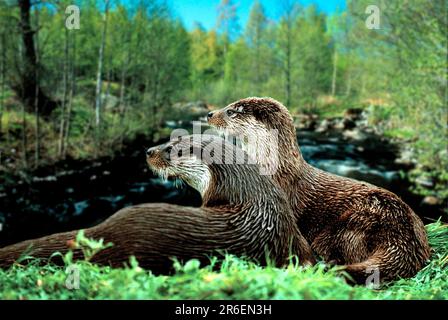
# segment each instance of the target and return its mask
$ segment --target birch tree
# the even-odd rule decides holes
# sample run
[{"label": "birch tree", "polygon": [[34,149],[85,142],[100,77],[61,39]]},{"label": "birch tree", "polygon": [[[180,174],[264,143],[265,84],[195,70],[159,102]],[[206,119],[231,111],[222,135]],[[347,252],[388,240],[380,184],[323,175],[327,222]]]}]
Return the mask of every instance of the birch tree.
[{"label": "birch tree", "polygon": [[107,31],[108,15],[110,7],[110,0],[104,0],[104,11],[102,29],[102,33],[98,56],[98,64],[96,80],[95,101],[95,136],[98,144],[99,142],[100,128],[102,100],[101,101],[102,83],[102,74],[103,70],[104,54],[106,41]]}]

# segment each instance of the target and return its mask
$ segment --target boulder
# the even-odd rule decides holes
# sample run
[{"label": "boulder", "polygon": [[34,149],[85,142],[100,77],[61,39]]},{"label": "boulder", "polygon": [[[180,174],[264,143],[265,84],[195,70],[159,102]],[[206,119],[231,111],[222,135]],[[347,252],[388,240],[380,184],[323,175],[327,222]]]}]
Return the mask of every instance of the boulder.
[{"label": "boulder", "polygon": [[430,177],[426,177],[428,176],[421,175],[415,179],[415,183],[421,186],[426,188],[430,188],[434,187],[434,180]]},{"label": "boulder", "polygon": [[318,132],[325,132],[332,128],[332,124],[331,120],[327,119],[323,119],[318,125],[315,131]]},{"label": "boulder", "polygon": [[347,109],[346,109],[343,116],[344,116],[344,119],[346,119],[354,121],[362,119],[363,109],[357,108],[349,108]]},{"label": "boulder", "polygon": [[356,122],[350,119],[346,118],[336,118],[335,120],[334,129],[343,130],[352,129],[356,127]]},{"label": "boulder", "polygon": [[313,130],[316,128],[318,117],[318,115],[314,114],[296,114],[294,115],[293,115],[295,127],[300,130]]},{"label": "boulder", "polygon": [[399,156],[396,160],[395,158],[395,163],[398,164],[404,165],[411,166],[415,165],[417,162],[416,158],[415,160],[414,152],[412,148],[408,146],[404,146],[400,151]]},{"label": "boulder", "polygon": [[368,137],[366,133],[357,128],[355,128],[351,130],[346,130],[343,132],[343,136],[348,139],[359,141],[362,141],[367,139]]},{"label": "boulder", "polygon": [[442,200],[434,196],[425,196],[423,200],[422,199],[422,203],[423,205],[436,206],[442,204]]}]

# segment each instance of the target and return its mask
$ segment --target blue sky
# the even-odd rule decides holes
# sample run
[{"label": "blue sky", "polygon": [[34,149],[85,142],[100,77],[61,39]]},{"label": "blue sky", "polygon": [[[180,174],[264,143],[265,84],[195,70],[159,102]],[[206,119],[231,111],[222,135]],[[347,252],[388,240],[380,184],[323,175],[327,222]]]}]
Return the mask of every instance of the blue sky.
[{"label": "blue sky", "polygon": [[[202,24],[206,29],[210,29],[214,27],[216,22],[217,10],[220,0],[167,0],[175,16],[180,17],[187,29],[192,29],[195,23],[198,22]],[[326,13],[333,13],[338,7],[341,9],[345,9],[345,0],[302,0],[298,2],[303,6],[315,3],[320,10]],[[255,0],[232,0],[237,6],[237,12],[239,20],[239,25],[242,29],[245,25],[249,16],[250,9],[254,1]],[[279,13],[279,7],[282,1],[276,0],[260,0],[265,9],[266,13],[269,19],[277,20]]]}]

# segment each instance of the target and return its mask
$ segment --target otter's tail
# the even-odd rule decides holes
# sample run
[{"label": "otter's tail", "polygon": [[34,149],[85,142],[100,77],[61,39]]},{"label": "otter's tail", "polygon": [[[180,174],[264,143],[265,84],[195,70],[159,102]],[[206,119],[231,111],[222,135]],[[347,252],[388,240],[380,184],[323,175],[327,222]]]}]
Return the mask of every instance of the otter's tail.
[{"label": "otter's tail", "polygon": [[378,285],[386,281],[396,280],[400,278],[406,278],[413,277],[419,270],[423,268],[429,258],[430,254],[429,246],[420,246],[417,251],[416,248],[406,248],[395,246],[390,244],[376,250],[369,258],[362,262],[346,265],[343,270],[348,273],[356,284],[371,285]]},{"label": "otter's tail", "polygon": [[[71,231],[69,232],[59,233],[32,240],[23,241],[15,244],[0,248],[0,268],[6,268],[17,262],[24,262],[28,260],[32,257],[42,259],[43,262],[48,261],[50,259],[56,263],[61,263],[62,261],[60,257],[56,257],[52,258],[52,256],[55,252],[66,253],[70,248],[71,244],[76,238],[78,231]],[[78,251],[74,252],[76,256],[81,254],[81,252]]]}]

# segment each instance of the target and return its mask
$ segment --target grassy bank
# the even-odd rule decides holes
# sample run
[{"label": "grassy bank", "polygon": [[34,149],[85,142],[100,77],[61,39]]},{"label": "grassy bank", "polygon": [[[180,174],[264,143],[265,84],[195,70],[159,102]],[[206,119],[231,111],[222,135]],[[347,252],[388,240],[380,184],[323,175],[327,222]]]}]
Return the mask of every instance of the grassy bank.
[{"label": "grassy bank", "polygon": [[[431,246],[434,250],[430,263],[413,278],[394,282],[376,290],[360,286],[349,286],[337,273],[335,269],[325,271],[322,264],[304,270],[292,263],[286,268],[263,267],[232,257],[227,257],[218,271],[213,271],[212,265],[200,268],[198,261],[193,260],[183,265],[175,263],[176,273],[171,276],[155,276],[139,267],[136,261],[131,259],[128,267],[119,269],[98,266],[85,261],[80,261],[75,264],[79,271],[79,289],[70,290],[66,288],[67,273],[66,268],[49,265],[42,267],[34,265],[24,266],[16,265],[5,271],[0,270],[0,299],[7,299],[448,299],[448,224],[434,223],[427,226]],[[70,265],[70,256],[65,256],[65,262]]]}]

